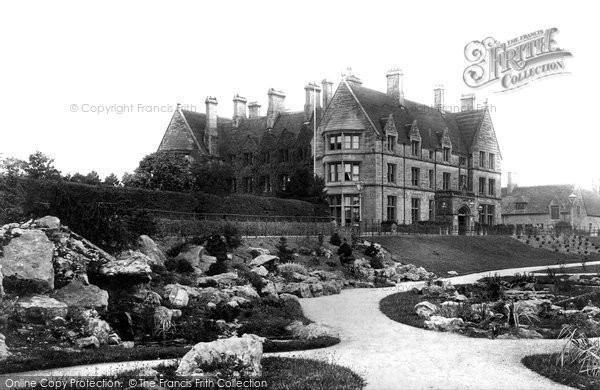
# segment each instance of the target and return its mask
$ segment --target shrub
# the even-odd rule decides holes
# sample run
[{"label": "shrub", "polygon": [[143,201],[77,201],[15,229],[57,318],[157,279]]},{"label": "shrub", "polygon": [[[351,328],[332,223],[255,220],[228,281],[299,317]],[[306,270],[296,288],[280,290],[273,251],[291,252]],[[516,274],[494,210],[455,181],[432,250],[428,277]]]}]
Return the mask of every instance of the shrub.
[{"label": "shrub", "polygon": [[218,259],[226,259],[227,255],[227,245],[225,241],[222,236],[216,234],[211,236],[210,236],[207,242],[206,246],[206,250],[210,255],[214,256]]},{"label": "shrub", "polygon": [[370,264],[373,269],[383,269],[384,267],[383,260],[380,256],[376,255],[374,256],[372,256],[370,260]]},{"label": "shrub", "polygon": [[334,232],[331,236],[329,241],[331,245],[340,246],[342,242],[341,238],[338,232]]},{"label": "shrub", "polygon": [[190,273],[194,271],[194,269],[192,265],[188,260],[184,259],[170,259],[165,262],[165,267],[168,271],[182,273]]},{"label": "shrub", "polygon": [[376,256],[379,252],[379,250],[375,247],[374,243],[371,243],[371,245],[365,249],[364,255],[371,257]]},{"label": "shrub", "polygon": [[227,259],[219,258],[218,258],[216,262],[211,264],[208,269],[206,273],[207,276],[212,276],[221,274],[226,273],[230,270],[227,264]]},{"label": "shrub", "polygon": [[287,247],[287,238],[285,237],[280,237],[278,244],[276,245],[277,255],[279,258],[281,262],[285,263],[289,262],[293,260],[293,251]]},{"label": "shrub", "polygon": [[277,268],[278,272],[287,280],[291,280],[294,273],[298,273],[303,275],[307,275],[308,271],[304,265],[296,263],[286,263],[284,264],[280,264]]},{"label": "shrub", "polygon": [[237,269],[238,279],[239,282],[245,284],[243,280],[247,280],[259,293],[266,286],[266,282],[264,278],[252,271],[244,264],[237,264],[233,267]]},{"label": "shrub", "polygon": [[223,227],[223,235],[227,244],[227,247],[233,249],[238,247],[241,245],[242,241],[240,234],[236,226],[230,223],[226,223]]}]

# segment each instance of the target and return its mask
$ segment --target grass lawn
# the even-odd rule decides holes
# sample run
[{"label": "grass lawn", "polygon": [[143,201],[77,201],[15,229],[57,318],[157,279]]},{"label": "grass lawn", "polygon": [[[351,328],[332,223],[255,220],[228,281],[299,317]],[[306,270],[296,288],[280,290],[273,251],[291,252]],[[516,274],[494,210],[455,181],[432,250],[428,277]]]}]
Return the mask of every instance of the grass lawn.
[{"label": "grass lawn", "polygon": [[384,298],[380,301],[380,310],[387,316],[394,321],[419,328],[424,328],[424,320],[418,317],[415,312],[414,305],[427,299],[420,295],[407,292],[402,292],[389,295]]},{"label": "grass lawn", "polygon": [[[567,263],[580,262],[584,256],[572,254],[561,254],[546,249],[534,248],[511,237],[503,236],[407,236],[373,237],[369,239],[379,243],[394,255],[401,263],[411,263],[424,268],[441,276],[445,276],[448,271],[455,271],[461,274],[489,271],[499,269],[521,267],[553,265],[563,261]],[[600,255],[595,254],[587,256],[588,261],[600,260]]]},{"label": "grass lawn", "polygon": [[[74,366],[100,363],[181,358],[191,349],[191,346],[138,346],[129,349],[113,346],[104,346],[98,349],[88,349],[75,351],[55,350],[38,350],[35,355],[21,356],[11,356],[0,365],[0,374]],[[263,353],[282,352],[316,349],[328,347],[340,343],[339,338],[325,336],[310,340],[289,340],[283,341],[267,340],[263,345]]]},{"label": "grass lawn", "polygon": [[586,375],[578,372],[578,367],[572,365],[561,367],[554,364],[556,355],[552,354],[544,354],[542,355],[537,355],[527,356],[522,359],[522,363],[528,368],[537,373],[554,381],[564,385],[579,389],[596,389],[600,388],[600,378]]}]

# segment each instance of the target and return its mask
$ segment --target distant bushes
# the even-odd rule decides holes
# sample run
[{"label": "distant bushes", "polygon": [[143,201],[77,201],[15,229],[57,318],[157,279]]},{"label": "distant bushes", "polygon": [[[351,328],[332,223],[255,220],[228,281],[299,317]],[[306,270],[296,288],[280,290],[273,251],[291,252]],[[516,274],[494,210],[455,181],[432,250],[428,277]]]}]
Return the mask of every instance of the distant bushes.
[{"label": "distant bushes", "polygon": [[[151,235],[166,228],[174,231],[176,226],[169,226],[169,220],[176,219],[175,224],[181,224],[182,215],[176,213],[199,213],[297,216],[315,216],[315,206],[303,201],[246,195],[235,195],[224,197],[201,193],[183,193],[124,187],[94,186],[57,180],[39,180],[23,178],[16,178],[10,186],[4,185],[6,196],[1,196],[3,210],[11,210],[0,215],[2,224],[21,219],[46,215],[55,215],[73,230],[109,251],[115,252],[129,247],[140,234]],[[229,244],[232,248],[239,244],[239,234],[233,226],[228,226],[225,233]],[[210,221],[200,222],[192,219],[191,224],[202,225]],[[222,224],[218,223],[218,230],[222,229]]]}]

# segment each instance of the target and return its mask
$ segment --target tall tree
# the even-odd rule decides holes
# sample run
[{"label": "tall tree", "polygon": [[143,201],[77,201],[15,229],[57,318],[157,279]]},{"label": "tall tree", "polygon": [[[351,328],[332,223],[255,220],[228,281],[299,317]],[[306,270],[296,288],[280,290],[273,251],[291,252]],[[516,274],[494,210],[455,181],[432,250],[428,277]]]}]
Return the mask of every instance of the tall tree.
[{"label": "tall tree", "polygon": [[189,162],[183,155],[165,152],[157,152],[146,156],[141,160],[132,177],[123,178],[123,183],[126,185],[155,190],[160,190],[186,192],[191,190],[193,182]]},{"label": "tall tree", "polygon": [[193,165],[192,169],[193,183],[193,190],[208,193],[219,195],[228,195],[231,191],[231,181],[235,175],[230,165],[218,162],[211,163],[201,162]]},{"label": "tall tree", "polygon": [[54,166],[54,160],[39,151],[34,152],[36,153],[30,155],[28,161],[24,167],[24,171],[26,172],[27,176],[34,179],[47,180],[57,180],[61,178],[60,173]]},{"label": "tall tree", "polygon": [[106,186],[118,187],[121,184],[117,176],[113,173],[112,173],[108,176],[106,176],[102,184]]},{"label": "tall tree", "polygon": [[290,198],[308,201],[314,203],[326,203],[324,188],[325,188],[325,184],[322,178],[318,177],[314,177],[313,173],[306,168],[298,168],[291,176],[285,191],[280,192],[278,195],[285,198]]}]

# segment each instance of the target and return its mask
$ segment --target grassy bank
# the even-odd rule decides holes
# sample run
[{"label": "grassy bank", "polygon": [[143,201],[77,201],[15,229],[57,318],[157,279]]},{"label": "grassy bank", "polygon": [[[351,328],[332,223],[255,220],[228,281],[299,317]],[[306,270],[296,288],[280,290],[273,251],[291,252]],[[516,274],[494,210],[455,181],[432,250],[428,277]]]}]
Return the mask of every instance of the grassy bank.
[{"label": "grassy bank", "polygon": [[[455,271],[461,274],[480,272],[508,268],[554,265],[563,262],[567,263],[582,262],[583,256],[572,254],[563,254],[529,246],[511,237],[503,236],[410,236],[383,237],[374,237],[372,240],[381,244],[394,255],[401,263],[411,263],[443,276],[449,271]],[[595,254],[587,256],[588,261],[600,260],[600,255]]]}]

